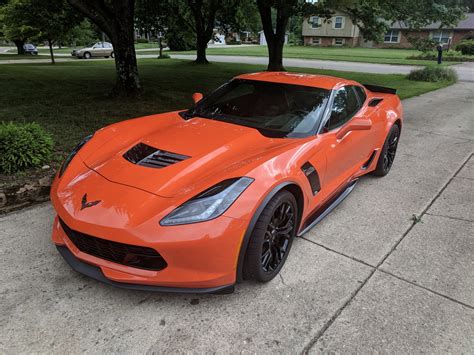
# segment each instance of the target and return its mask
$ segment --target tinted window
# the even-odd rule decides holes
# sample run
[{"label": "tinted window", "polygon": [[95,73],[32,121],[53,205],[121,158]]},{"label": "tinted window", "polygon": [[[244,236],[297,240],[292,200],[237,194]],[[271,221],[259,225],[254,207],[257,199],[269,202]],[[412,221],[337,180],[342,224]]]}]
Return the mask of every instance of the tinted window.
[{"label": "tinted window", "polygon": [[354,115],[359,109],[359,103],[355,92],[351,87],[347,86],[339,89],[335,95],[332,109],[330,118],[326,126],[327,130],[332,130],[341,126],[351,119]]},{"label": "tinted window", "polygon": [[192,109],[183,115],[186,119],[197,116],[260,129],[263,134],[285,137],[304,137],[314,132],[320,121],[330,95],[329,90],[319,88],[253,80],[234,80],[223,86],[202,100]]},{"label": "tinted window", "polygon": [[365,102],[367,97],[365,91],[362,87],[358,86],[354,86],[354,90],[355,90],[359,98],[360,104],[360,108]]}]

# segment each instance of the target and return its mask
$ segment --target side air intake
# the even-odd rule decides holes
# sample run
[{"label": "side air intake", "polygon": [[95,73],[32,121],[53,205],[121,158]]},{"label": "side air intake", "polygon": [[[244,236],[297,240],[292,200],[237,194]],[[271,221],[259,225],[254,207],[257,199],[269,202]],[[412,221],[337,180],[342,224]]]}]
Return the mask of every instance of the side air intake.
[{"label": "side air intake", "polygon": [[316,195],[320,190],[321,189],[319,176],[316,170],[312,164],[308,162],[306,162],[301,168],[308,180],[310,184],[313,194],[314,195]]},{"label": "side air intake", "polygon": [[190,158],[189,156],[183,155],[162,150],[152,147],[143,143],[139,143],[133,147],[122,156],[130,162],[139,165],[147,167],[156,168],[163,168],[168,166]]}]

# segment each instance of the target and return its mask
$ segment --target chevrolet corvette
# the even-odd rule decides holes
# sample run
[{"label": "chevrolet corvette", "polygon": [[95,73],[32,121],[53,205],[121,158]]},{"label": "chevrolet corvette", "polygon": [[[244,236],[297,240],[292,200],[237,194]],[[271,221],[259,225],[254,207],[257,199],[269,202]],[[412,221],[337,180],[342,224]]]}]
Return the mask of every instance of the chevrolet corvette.
[{"label": "chevrolet corvette", "polygon": [[51,191],[51,199],[56,212],[53,228],[52,239],[59,252],[73,269],[94,279],[123,288],[168,292],[231,293],[236,283],[246,279],[268,282],[278,274],[288,258],[294,240],[314,227],[353,190],[358,179],[367,174],[383,176],[389,172],[394,161],[403,121],[403,110],[395,89],[369,85],[335,77],[281,72],[264,72],[238,76],[207,95],[193,94],[194,105],[189,109],[123,121],[104,128],[85,138],[68,156],[57,173]]}]

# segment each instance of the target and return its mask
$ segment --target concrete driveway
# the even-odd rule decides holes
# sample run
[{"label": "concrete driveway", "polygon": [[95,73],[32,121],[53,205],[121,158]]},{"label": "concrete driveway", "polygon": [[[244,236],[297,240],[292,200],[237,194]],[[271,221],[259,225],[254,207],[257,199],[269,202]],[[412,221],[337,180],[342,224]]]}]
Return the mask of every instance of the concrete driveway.
[{"label": "concrete driveway", "polygon": [[461,83],[454,86],[405,101],[406,119],[396,160],[391,173],[383,179],[364,177],[349,198],[303,239],[297,239],[281,275],[268,284],[245,283],[238,286],[234,294],[225,296],[209,295],[200,296],[156,294],[116,289],[86,278],[72,271],[59,255],[50,240],[53,211],[48,203],[0,218],[0,292],[2,299],[0,307],[0,352],[55,352],[59,353],[104,352],[162,353],[167,352],[231,352],[272,353],[321,352],[474,353],[474,125],[473,120],[474,84]]}]

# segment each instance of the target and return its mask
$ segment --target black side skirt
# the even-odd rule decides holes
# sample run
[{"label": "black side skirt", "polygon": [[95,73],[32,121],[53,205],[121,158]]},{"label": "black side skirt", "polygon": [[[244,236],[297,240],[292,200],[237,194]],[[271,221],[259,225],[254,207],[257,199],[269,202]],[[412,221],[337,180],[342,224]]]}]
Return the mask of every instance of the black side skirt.
[{"label": "black side skirt", "polygon": [[142,291],[170,293],[181,293],[204,294],[210,293],[215,294],[229,294],[234,292],[234,285],[229,285],[211,288],[186,288],[168,287],[133,284],[117,282],[107,279],[98,267],[88,264],[76,258],[66,246],[60,246],[56,245],[57,249],[71,267],[76,271],[100,282],[120,288]]},{"label": "black side skirt", "polygon": [[326,203],[310,215],[303,225],[303,229],[298,234],[298,236],[302,236],[306,233],[321,221],[347,197],[354,188],[357,182],[357,179],[351,182],[344,188],[333,197]]}]

